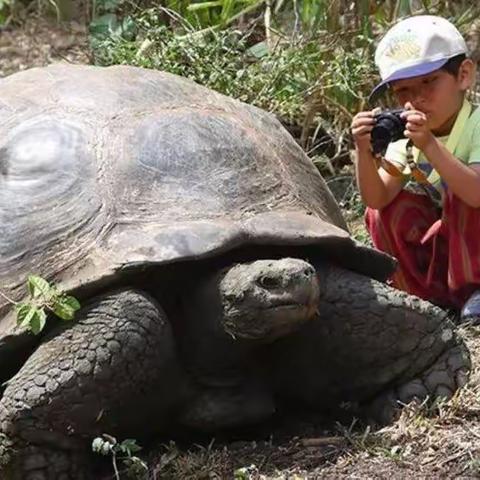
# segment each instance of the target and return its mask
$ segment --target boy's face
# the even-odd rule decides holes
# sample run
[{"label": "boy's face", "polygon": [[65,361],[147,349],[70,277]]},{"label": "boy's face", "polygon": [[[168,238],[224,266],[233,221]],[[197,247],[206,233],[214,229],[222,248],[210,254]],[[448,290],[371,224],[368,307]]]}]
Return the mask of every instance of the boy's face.
[{"label": "boy's face", "polygon": [[426,114],[428,127],[434,133],[443,135],[449,133],[458,112],[462,106],[464,94],[471,85],[473,64],[470,60],[466,60],[461,64],[457,77],[444,70],[437,70],[429,74],[411,78],[394,81],[391,85],[391,90],[397,102],[403,107],[409,101],[414,108]]}]

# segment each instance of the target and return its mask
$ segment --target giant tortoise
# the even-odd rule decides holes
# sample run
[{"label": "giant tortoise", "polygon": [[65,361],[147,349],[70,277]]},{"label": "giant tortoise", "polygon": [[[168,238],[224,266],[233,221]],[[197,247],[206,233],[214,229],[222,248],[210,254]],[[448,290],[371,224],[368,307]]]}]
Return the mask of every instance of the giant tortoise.
[{"label": "giant tortoise", "polygon": [[[390,257],[353,241],[335,201],[320,174],[274,116],[170,74],[126,66],[105,67],[58,65],[17,73],[0,81],[0,371],[3,388],[0,407],[2,479],[90,479],[88,452],[92,438],[104,432],[124,438],[163,435],[180,428],[210,432],[261,422],[271,416],[279,405],[322,409],[351,400],[369,407],[380,419],[387,416],[396,402],[451,394],[465,383],[470,368],[468,352],[441,309],[390,287],[386,281],[396,265]],[[82,306],[74,322],[58,324],[51,318],[43,335],[36,336],[17,326],[11,306],[3,297],[21,300],[27,275],[40,274],[79,299]]]}]

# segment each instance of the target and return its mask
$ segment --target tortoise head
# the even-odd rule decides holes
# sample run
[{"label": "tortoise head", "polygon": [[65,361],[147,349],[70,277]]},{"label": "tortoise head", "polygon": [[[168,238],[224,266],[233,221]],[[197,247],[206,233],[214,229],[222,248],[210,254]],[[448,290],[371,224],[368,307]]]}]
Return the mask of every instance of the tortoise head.
[{"label": "tortoise head", "polygon": [[251,339],[270,341],[293,332],[301,325],[313,317],[317,309],[319,297],[319,284],[314,267],[304,260],[293,258],[284,258],[276,260],[259,260],[247,263],[237,264],[222,272],[218,285],[222,304],[222,322],[226,332],[236,338]]}]

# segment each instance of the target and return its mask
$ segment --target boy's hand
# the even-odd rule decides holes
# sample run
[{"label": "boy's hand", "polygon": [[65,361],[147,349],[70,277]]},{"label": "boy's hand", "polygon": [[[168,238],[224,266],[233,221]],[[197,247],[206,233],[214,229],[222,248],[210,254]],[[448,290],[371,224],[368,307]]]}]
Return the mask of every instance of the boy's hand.
[{"label": "boy's hand", "polygon": [[371,136],[370,134],[375,124],[374,116],[382,109],[377,108],[376,109],[357,113],[354,117],[351,124],[351,132],[357,149],[362,152],[371,152]]},{"label": "boy's hand", "polygon": [[427,125],[427,119],[426,114],[418,110],[415,110],[411,103],[407,102],[404,107],[407,111],[402,113],[400,116],[406,120],[406,129],[404,133],[407,138],[411,139],[414,145],[420,150],[424,151],[427,146],[433,141],[435,141],[435,137],[431,132]]}]

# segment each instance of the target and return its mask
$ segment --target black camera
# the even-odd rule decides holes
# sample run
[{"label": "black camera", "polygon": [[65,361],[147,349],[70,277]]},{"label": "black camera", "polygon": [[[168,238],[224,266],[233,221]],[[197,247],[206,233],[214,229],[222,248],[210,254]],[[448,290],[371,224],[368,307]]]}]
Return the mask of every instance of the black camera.
[{"label": "black camera", "polygon": [[371,143],[373,154],[376,155],[380,154],[384,155],[389,144],[405,137],[404,132],[406,124],[406,119],[400,117],[405,110],[403,109],[395,109],[391,110],[385,110],[374,116],[375,124],[371,132]]}]

